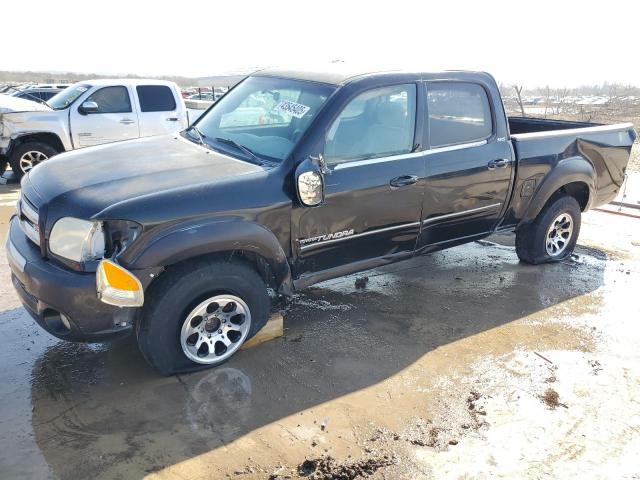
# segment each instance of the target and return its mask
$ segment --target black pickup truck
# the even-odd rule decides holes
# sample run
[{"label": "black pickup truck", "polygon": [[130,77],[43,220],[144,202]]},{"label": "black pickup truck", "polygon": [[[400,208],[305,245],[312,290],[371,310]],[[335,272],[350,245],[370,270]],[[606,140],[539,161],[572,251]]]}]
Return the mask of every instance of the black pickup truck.
[{"label": "black pickup truck", "polygon": [[37,166],[23,179],[18,211],[11,222],[7,251],[15,286],[27,310],[43,328],[59,338],[77,341],[97,341],[133,330],[145,358],[163,375],[222,363],[266,323],[272,296],[286,296],[314,283],[476,240],[498,231],[516,231],[516,253],[522,261],[535,264],[563,259],[575,248],[582,212],[612,200],[620,189],[636,133],[630,123],[610,126],[527,118],[507,118],[495,80],[486,73],[454,71],[432,73],[349,71],[344,65],[324,71],[263,70],[245,79],[218,101],[192,127],[178,135],[121,142],[62,154]]}]

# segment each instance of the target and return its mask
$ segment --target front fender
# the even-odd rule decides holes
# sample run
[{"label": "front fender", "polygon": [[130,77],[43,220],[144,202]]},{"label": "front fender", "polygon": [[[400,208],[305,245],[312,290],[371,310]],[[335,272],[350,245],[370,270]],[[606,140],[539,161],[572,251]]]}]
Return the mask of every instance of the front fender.
[{"label": "front fender", "polygon": [[118,260],[132,269],[143,269],[155,267],[165,267],[186,260],[204,255],[225,252],[245,252],[254,254],[262,258],[269,266],[275,278],[278,292],[290,296],[293,291],[290,267],[285,252],[274,234],[263,226],[249,220],[225,220],[181,227],[169,232],[164,232],[156,238],[146,241],[143,247],[127,249]]},{"label": "front fender", "polygon": [[540,185],[533,197],[522,219],[521,224],[530,222],[534,220],[551,197],[558,189],[570,183],[579,182],[586,184],[589,190],[589,200],[585,209],[587,211],[596,191],[596,174],[593,165],[586,158],[579,156],[562,159],[548,174]]},{"label": "front fender", "polygon": [[70,138],[68,123],[68,115],[67,111],[38,111],[34,112],[14,112],[3,114],[2,120],[4,128],[3,137],[8,138],[15,144],[19,143],[21,138],[32,136],[51,136],[57,138],[64,151],[68,151],[73,149]]}]

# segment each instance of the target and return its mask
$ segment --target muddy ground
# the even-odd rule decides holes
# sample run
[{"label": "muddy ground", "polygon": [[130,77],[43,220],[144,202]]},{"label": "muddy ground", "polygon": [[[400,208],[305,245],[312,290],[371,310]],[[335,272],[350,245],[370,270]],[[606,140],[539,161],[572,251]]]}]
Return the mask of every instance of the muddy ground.
[{"label": "muddy ground", "polygon": [[[240,353],[219,369],[162,379],[146,365],[131,339],[97,346],[60,342],[39,329],[22,309],[12,288],[3,248],[0,257],[0,478],[155,478],[159,479],[276,478],[453,478],[640,478],[640,220],[592,211],[585,216],[580,243],[573,259],[557,264],[532,267],[518,263],[509,235],[496,237],[366,273],[324,283],[299,294],[285,312],[285,336]],[[0,192],[0,227],[3,238],[17,188],[4,186]]]}]

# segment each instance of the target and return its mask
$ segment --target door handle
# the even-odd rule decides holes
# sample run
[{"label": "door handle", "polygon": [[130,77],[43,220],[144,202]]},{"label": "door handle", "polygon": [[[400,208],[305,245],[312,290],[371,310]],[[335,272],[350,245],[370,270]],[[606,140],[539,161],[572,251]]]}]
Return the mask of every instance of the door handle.
[{"label": "door handle", "polygon": [[179,120],[177,117],[169,117],[171,118],[166,118],[166,121],[171,121],[175,122]]},{"label": "door handle", "polygon": [[492,170],[496,168],[506,168],[511,162],[511,160],[505,159],[497,159],[489,162],[488,163],[488,170]]},{"label": "door handle", "polygon": [[134,120],[129,119],[125,118],[126,119],[121,119],[120,122],[122,124],[130,124],[134,123]]},{"label": "door handle", "polygon": [[402,175],[391,179],[389,183],[391,187],[395,187],[397,188],[414,184],[418,182],[418,177],[414,175]]}]

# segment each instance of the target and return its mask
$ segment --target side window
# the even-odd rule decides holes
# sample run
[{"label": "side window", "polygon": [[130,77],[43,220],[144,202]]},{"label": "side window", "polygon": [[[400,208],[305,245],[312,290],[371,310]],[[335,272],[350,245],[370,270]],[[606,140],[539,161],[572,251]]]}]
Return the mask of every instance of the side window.
[{"label": "side window", "polygon": [[128,113],[132,111],[129,95],[126,87],[122,86],[112,86],[103,88],[93,93],[87,100],[95,102],[98,106],[98,113]]},{"label": "side window", "polygon": [[176,108],[176,102],[172,91],[168,86],[160,85],[142,85],[136,87],[142,113],[143,112],[153,112],[174,111]]},{"label": "side window", "polygon": [[428,85],[427,105],[429,124],[429,135],[431,147],[439,147],[466,143],[483,140],[489,137],[493,130],[491,110],[486,92],[480,85],[468,83],[444,83],[432,83]]},{"label": "side window", "polygon": [[416,107],[416,86],[412,84],[405,84],[374,89],[364,92],[350,101],[335,120],[327,134],[324,156],[329,164],[337,164],[352,161],[396,155],[411,152],[414,142]]}]

